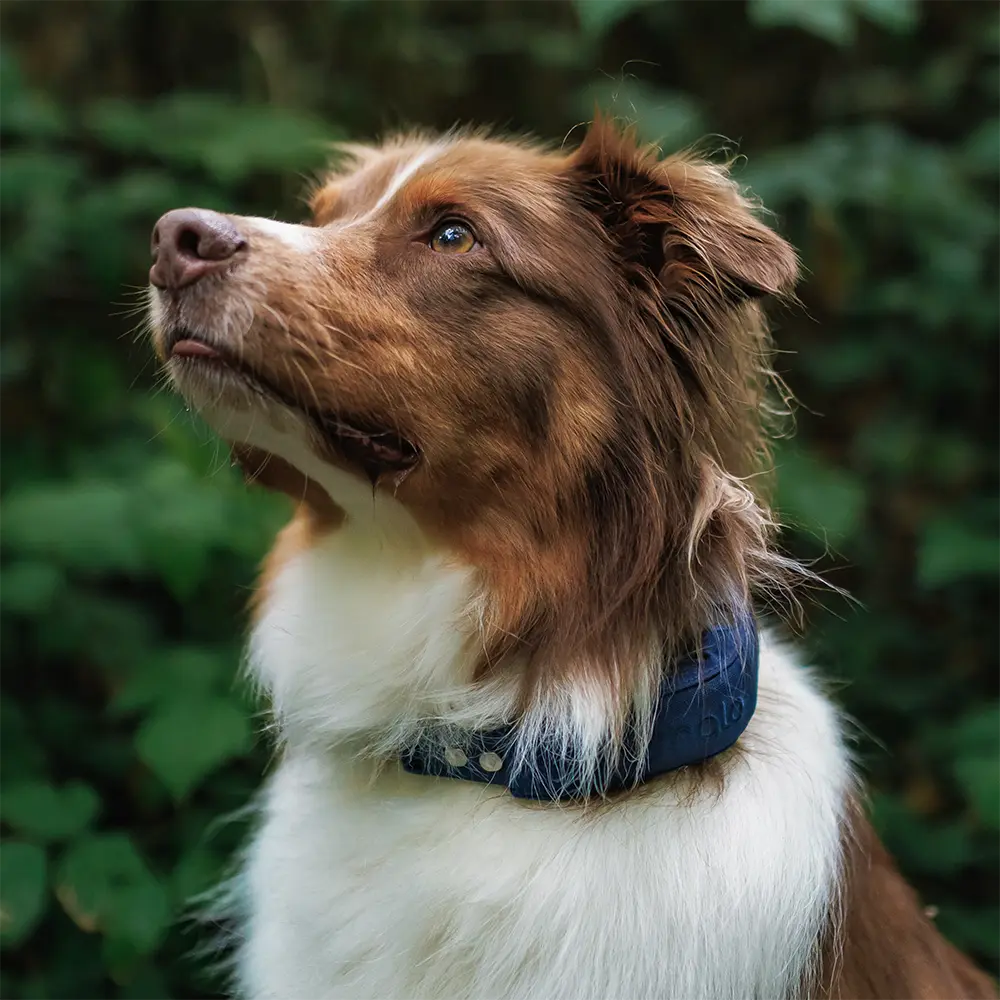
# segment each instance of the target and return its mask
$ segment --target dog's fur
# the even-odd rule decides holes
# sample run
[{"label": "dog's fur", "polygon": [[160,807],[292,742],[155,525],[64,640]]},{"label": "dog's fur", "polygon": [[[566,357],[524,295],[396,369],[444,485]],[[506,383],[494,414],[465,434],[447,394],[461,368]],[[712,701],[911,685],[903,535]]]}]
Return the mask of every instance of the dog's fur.
[{"label": "dog's fur", "polygon": [[[397,760],[405,748],[458,731],[516,722],[518,761],[542,738],[562,741],[582,779],[598,780],[598,762],[629,739],[646,740],[664,663],[753,598],[783,588],[796,569],[773,548],[773,525],[760,489],[770,373],[760,298],[789,294],[798,275],[794,251],[758,219],[725,170],[691,156],[659,157],[605,120],[596,122],[572,154],[470,133],[352,148],[312,196],[312,226],[229,216],[247,242],[227,266],[185,288],[150,295],[155,342],[176,385],[231,444],[250,477],[298,499],[298,511],[268,558],[256,603],[250,662],[272,705],[282,753],[237,890],[246,911],[237,969],[240,994],[256,998],[582,998],[991,997],[993,985],[939,937],[863,820],[837,714],[815,679],[769,634],[762,638],[759,707],[742,739],[724,756],[616,795],[577,803],[527,804],[494,787],[403,773]],[[359,465],[328,430],[358,424],[401,436],[420,450],[418,465],[390,471]],[[456,216],[468,222],[478,241],[468,253],[435,253],[432,235]],[[180,331],[214,346],[226,364],[169,356]]]}]

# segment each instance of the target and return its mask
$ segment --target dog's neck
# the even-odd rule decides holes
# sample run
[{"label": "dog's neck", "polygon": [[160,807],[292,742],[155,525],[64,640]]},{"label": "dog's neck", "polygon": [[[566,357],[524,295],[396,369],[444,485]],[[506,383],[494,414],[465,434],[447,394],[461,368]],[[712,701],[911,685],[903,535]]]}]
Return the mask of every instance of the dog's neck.
[{"label": "dog's neck", "polygon": [[[251,644],[251,664],[269,693],[282,735],[291,742],[318,742],[328,745],[364,740],[372,751],[388,752],[411,739],[422,720],[447,712],[448,701],[471,680],[468,646],[476,630],[477,602],[473,572],[462,567],[451,566],[428,549],[416,535],[396,530],[399,522],[387,522],[372,500],[371,523],[359,524],[352,518],[335,530],[317,537],[298,519],[282,533],[272,554]],[[508,706],[499,703],[493,710],[501,712]]]},{"label": "dog's neck", "polygon": [[716,625],[705,631],[693,652],[662,664],[663,672],[650,729],[637,731],[629,718],[620,733],[609,739],[602,758],[593,767],[581,768],[578,749],[564,740],[568,728],[557,721],[544,741],[524,748],[518,722],[478,732],[438,727],[429,731],[421,744],[404,752],[401,762],[410,773],[490,784],[507,788],[514,797],[541,801],[584,800],[634,788],[679,768],[702,763],[732,748],[749,723],[756,704],[759,650],[756,622],[748,611],[735,622]]},{"label": "dog's neck", "polygon": [[[363,845],[366,870],[378,871],[449,830],[466,830],[472,810],[479,825],[496,812],[497,840],[505,844],[524,822],[507,794],[467,782],[437,782],[366,762],[358,747],[393,754],[430,720],[480,727],[511,708],[512,690],[472,683],[468,641],[479,625],[475,575],[425,550],[384,545],[375,534],[338,529],[316,539],[300,523],[287,530],[276,550],[253,640],[253,661],[270,692],[288,748],[289,775],[297,782],[298,767],[320,776],[302,784],[314,798],[295,807],[323,810],[331,800],[339,811],[314,831],[326,843],[331,834],[325,824],[351,822],[350,845]],[[631,899],[636,892],[666,925],[692,931],[656,941],[663,970],[652,973],[677,995],[734,996],[752,982],[763,996],[795,995],[813,966],[822,928],[835,901],[841,860],[842,815],[850,786],[848,758],[840,742],[834,711],[801,671],[765,636],[762,648],[759,708],[732,758],[709,780],[697,768],[678,772],[652,796],[627,796],[606,827],[615,844],[637,837],[657,859],[657,878],[614,889]],[[545,706],[578,735],[598,741],[606,729],[609,707],[598,693],[582,687]],[[513,944],[552,937],[527,904],[514,911],[527,923],[498,958],[511,961],[512,977],[526,960]],[[519,844],[498,871],[524,856],[528,869],[510,868],[510,889],[555,892],[555,881],[532,877],[530,845]],[[544,808],[545,844],[575,844],[579,833],[570,813],[557,806]],[[390,805],[406,840],[366,831]],[[533,995],[558,995],[558,975],[572,976],[555,962],[550,975]],[[579,860],[590,879],[602,860],[588,849]],[[688,864],[694,854],[701,860],[696,870],[712,873],[711,885],[700,883]],[[597,984],[587,982],[577,995],[601,995]],[[417,911],[404,910],[399,928],[418,919]],[[584,934],[589,923],[572,920],[568,930]],[[434,891],[450,883],[443,873],[433,879]],[[422,968],[423,953],[400,958]],[[543,914],[552,896],[542,895],[537,910]],[[379,932],[393,939],[395,925]]]},{"label": "dog's neck", "polygon": [[[492,730],[517,720],[519,749],[527,758],[540,743],[568,745],[580,769],[573,777],[588,785],[617,740],[622,742],[622,693],[594,679],[594,673],[568,671],[566,681],[538,692],[525,707],[523,683],[515,662],[485,678],[475,676],[483,648],[483,626],[490,605],[473,568],[462,566],[429,545],[393,498],[367,492],[334,530],[318,531],[302,513],[283,533],[271,555],[262,585],[250,662],[271,698],[279,730],[286,742],[348,747],[378,757],[391,758],[422,743],[430,730]],[[654,687],[627,692],[630,743],[647,741],[660,692]],[[649,665],[660,665],[659,645],[651,639],[648,644]],[[659,680],[662,669],[645,669],[634,673]]]}]

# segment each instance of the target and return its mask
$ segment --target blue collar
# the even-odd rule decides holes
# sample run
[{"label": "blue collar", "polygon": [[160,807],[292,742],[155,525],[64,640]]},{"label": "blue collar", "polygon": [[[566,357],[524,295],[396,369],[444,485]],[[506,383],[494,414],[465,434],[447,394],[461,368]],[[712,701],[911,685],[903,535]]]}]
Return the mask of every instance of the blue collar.
[{"label": "blue collar", "polygon": [[541,745],[531,759],[510,770],[505,760],[517,740],[517,726],[488,731],[470,732],[460,746],[424,744],[403,754],[402,765],[411,773],[504,785],[515,798],[547,801],[588,798],[640,784],[660,774],[709,759],[732,746],[745,729],[756,707],[759,651],[756,623],[747,615],[735,623],[711,628],[703,636],[701,652],[683,657],[662,681],[649,745],[644,755],[626,749],[612,773],[605,772],[594,785],[582,785],[573,776],[572,761],[565,746]]}]

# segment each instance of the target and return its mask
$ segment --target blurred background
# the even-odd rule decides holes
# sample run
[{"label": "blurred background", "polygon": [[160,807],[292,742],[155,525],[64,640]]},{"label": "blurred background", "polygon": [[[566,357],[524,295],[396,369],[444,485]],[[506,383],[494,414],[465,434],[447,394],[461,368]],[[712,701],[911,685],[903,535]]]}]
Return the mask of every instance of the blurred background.
[{"label": "blurred background", "polygon": [[996,4],[902,0],[748,0],[744,3],[605,0],[188,3],[124,0],[31,3],[5,0],[0,11],[2,495],[0,506],[2,653],[0,920],[3,998],[211,997],[220,987],[192,951],[199,934],[184,919],[185,901],[212,884],[246,832],[244,808],[268,767],[259,711],[237,679],[245,607],[258,561],[287,512],[279,498],[246,491],[223,449],[158,384],[149,349],[137,332],[151,226],[164,209],[188,205],[301,220],[303,183],[321,167],[328,139],[369,137],[407,123],[443,127],[469,119],[559,140],[602,105],[669,149],[702,139],[741,153],[737,175],[757,192],[805,259],[802,306],[777,315],[778,366],[801,402],[795,438],[781,442],[776,459],[787,546],[857,598],[859,607],[832,597],[808,608],[803,645],[857,725],[857,755],[870,781],[875,823],[947,935],[995,973],[998,965],[1000,778],[998,678],[998,111],[1000,23]]}]

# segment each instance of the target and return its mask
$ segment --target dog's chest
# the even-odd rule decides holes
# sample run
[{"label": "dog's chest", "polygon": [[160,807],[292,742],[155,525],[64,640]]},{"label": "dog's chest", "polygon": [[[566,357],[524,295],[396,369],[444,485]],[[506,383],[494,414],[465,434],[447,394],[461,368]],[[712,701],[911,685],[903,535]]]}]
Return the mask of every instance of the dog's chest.
[{"label": "dog's chest", "polygon": [[841,856],[842,815],[850,778],[834,712],[803,671],[765,636],[762,645],[758,709],[719,783],[702,781],[697,770],[664,778],[632,797],[591,809],[523,804],[483,785],[406,774],[394,766],[376,779],[345,750],[306,749],[342,745],[360,719],[397,718],[435,683],[462,644],[454,626],[470,603],[466,575],[427,564],[379,567],[376,552],[346,550],[295,560],[281,573],[254,638],[256,669],[275,701],[290,746],[265,796],[263,819],[242,875],[247,924],[238,966],[242,995],[254,998],[308,998],[596,1000],[781,998],[797,995],[834,902]]},{"label": "dog's chest", "polygon": [[[254,843],[245,875],[251,915],[240,970],[245,995],[253,997],[517,998],[706,998],[783,997],[795,994],[828,911],[836,874],[836,816],[824,830],[813,807],[830,805],[801,799],[789,810],[776,810],[750,773],[730,779],[722,798],[654,794],[591,814],[522,805],[478,785],[393,773],[368,788],[351,765],[304,755],[286,758],[269,789],[264,825]],[[733,810],[724,801],[736,793],[740,799]]]}]

